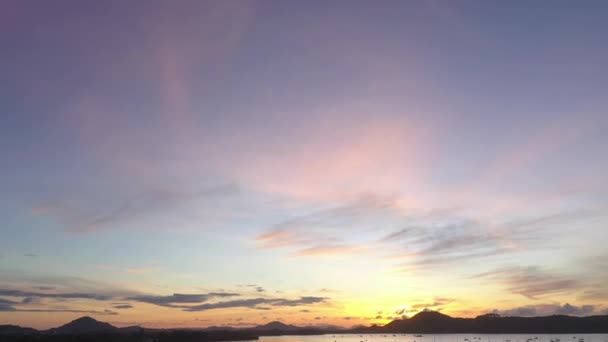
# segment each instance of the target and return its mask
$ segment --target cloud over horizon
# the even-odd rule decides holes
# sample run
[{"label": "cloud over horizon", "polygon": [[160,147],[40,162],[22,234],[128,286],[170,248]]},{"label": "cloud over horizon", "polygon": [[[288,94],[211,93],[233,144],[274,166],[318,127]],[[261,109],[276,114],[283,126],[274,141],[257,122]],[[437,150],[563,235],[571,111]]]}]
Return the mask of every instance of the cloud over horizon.
[{"label": "cloud over horizon", "polygon": [[558,315],[581,316],[586,316],[594,314],[600,314],[603,312],[599,310],[597,305],[583,305],[577,306],[566,303],[562,305],[558,304],[538,304],[519,307],[503,310],[494,309],[492,312],[504,316],[526,317],[541,316]]}]

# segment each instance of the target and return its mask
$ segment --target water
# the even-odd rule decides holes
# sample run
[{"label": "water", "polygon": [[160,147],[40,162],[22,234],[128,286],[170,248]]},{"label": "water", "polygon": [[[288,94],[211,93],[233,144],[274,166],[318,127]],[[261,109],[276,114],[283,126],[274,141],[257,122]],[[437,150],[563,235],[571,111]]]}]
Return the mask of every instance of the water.
[{"label": "water", "polygon": [[419,334],[423,336],[416,336],[412,334],[328,334],[326,335],[296,336],[266,336],[260,337],[260,342],[509,342],[549,342],[559,340],[559,342],[608,342],[608,334]]}]

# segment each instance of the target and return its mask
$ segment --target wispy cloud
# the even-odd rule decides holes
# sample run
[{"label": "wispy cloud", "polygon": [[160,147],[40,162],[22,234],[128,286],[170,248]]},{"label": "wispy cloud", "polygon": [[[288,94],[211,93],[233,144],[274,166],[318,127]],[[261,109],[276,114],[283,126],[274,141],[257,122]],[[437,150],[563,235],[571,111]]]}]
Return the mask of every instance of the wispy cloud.
[{"label": "wispy cloud", "polygon": [[539,129],[527,140],[513,145],[506,153],[499,155],[497,159],[485,170],[477,184],[482,186],[498,179],[506,177],[518,170],[538,161],[542,160],[550,153],[564,146],[568,146],[588,133],[598,128],[597,124],[597,120],[580,120],[574,117],[569,116],[563,119],[550,122]]},{"label": "wispy cloud", "polygon": [[[0,280],[0,290],[7,291],[11,291],[11,293],[20,293],[25,296],[40,297],[44,297],[51,298],[53,295],[60,299],[64,294],[73,295],[80,295],[94,299],[103,300],[138,295],[138,292],[130,289],[103,282],[95,281],[83,278],[68,276],[58,276],[38,275],[34,276],[23,272],[11,272],[7,271],[2,273],[2,280]],[[10,282],[6,281],[10,279]]]},{"label": "wispy cloud", "polygon": [[584,316],[601,313],[597,305],[582,305],[578,306],[567,303],[563,304],[563,305],[551,303],[552,304],[538,304],[518,307],[509,309],[499,310],[496,309],[492,311],[502,316],[509,316],[528,317],[535,316],[558,315]]},{"label": "wispy cloud", "polygon": [[214,309],[231,308],[239,307],[250,308],[255,308],[259,305],[265,304],[275,307],[285,306],[290,307],[321,303],[327,301],[327,297],[318,297],[308,296],[306,297],[301,297],[297,299],[273,298],[257,298],[237,300],[212,303],[208,303],[200,305],[186,307],[182,307],[184,311],[205,311]]},{"label": "wispy cloud", "polygon": [[[123,298],[127,301],[141,302],[166,307],[178,309],[191,312],[236,307],[254,308],[260,310],[268,310],[272,307],[292,307],[325,302],[329,299],[327,297],[303,296],[294,299],[269,297],[247,298],[224,301],[211,301],[222,298],[243,296],[245,294],[226,292],[209,292],[211,293],[193,294],[175,294],[166,296],[148,295],[140,295]],[[240,285],[254,289],[256,293],[266,292],[262,287],[254,284]]]},{"label": "wispy cloud", "polygon": [[517,250],[520,246],[524,237],[515,235],[512,231],[505,231],[493,225],[476,220],[448,217],[444,217],[407,227],[383,237],[381,241],[395,251],[386,256],[395,259],[406,259],[407,263],[402,265],[402,269],[419,269],[425,267],[448,264],[465,259],[473,259],[492,256]]},{"label": "wispy cloud", "polygon": [[181,304],[190,303],[188,304],[205,302],[212,298],[219,298],[240,296],[240,294],[236,293],[212,292],[214,293],[196,294],[176,294],[165,296],[145,295],[141,295],[125,298],[128,300],[170,307],[182,307],[175,304]]},{"label": "wispy cloud", "polygon": [[67,309],[16,309],[12,311],[21,312],[44,313],[75,313],[84,314],[107,315],[112,315],[110,316],[118,315],[118,313],[114,311],[106,309],[101,311],[95,310],[89,310]]},{"label": "wispy cloud", "polygon": [[39,297],[29,296],[31,297],[26,297],[22,299],[21,303],[24,304],[38,304],[42,301],[41,300]]},{"label": "wispy cloud", "polygon": [[17,304],[20,302],[16,302],[8,299],[2,298],[0,298],[0,304]]},{"label": "wispy cloud", "polygon": [[292,254],[295,257],[320,255],[325,256],[335,254],[350,254],[363,252],[368,248],[364,245],[348,244],[319,244],[317,245],[313,245],[309,247],[301,249]]},{"label": "wispy cloud", "polygon": [[[410,311],[418,311],[422,309],[435,309],[443,307],[449,304],[454,302],[456,300],[453,298],[439,297],[435,297],[433,301],[431,302],[425,302],[413,304]],[[403,310],[399,310],[395,313],[399,314],[403,314],[405,310],[401,309]]]},{"label": "wispy cloud", "polygon": [[19,297],[33,297],[52,298],[75,299],[90,299],[103,301],[112,299],[113,297],[104,294],[88,293],[59,293],[37,292],[23,291],[19,290],[7,289],[0,289],[0,295],[6,296]]},{"label": "wispy cloud", "polygon": [[0,298],[0,312],[5,311],[15,311],[14,305],[19,304],[18,302],[10,300],[4,298]]},{"label": "wispy cloud", "polygon": [[126,303],[114,303],[114,306],[113,304],[112,308],[117,309],[130,309],[134,307],[130,304]]},{"label": "wispy cloud", "polygon": [[[90,310],[85,310],[65,308],[54,308],[32,309],[23,308],[20,306],[32,304],[37,304],[30,301],[23,301],[19,302],[2,298],[0,298],[0,312],[21,312],[44,313],[57,313],[61,312],[76,313],[90,314],[107,315],[117,315],[118,313],[108,309],[102,311]],[[9,296],[14,296],[14,294],[9,294]]]},{"label": "wispy cloud", "polygon": [[0,302],[0,312],[2,312],[15,311],[16,310],[11,304],[5,303]]},{"label": "wispy cloud", "polygon": [[529,267],[525,268],[513,267],[474,275],[473,278],[481,278],[487,281],[493,281],[504,287],[508,291],[512,293],[520,294],[530,299],[535,299],[542,297],[559,294],[580,292],[584,288],[584,284],[580,280],[553,272],[548,271],[538,267]]},{"label": "wispy cloud", "polygon": [[[235,292],[220,291],[199,293],[176,293],[169,295],[146,294],[136,293],[76,278],[35,278],[34,283],[51,284],[55,286],[40,285],[32,286],[27,284],[33,280],[29,279],[22,285],[39,290],[24,290],[12,288],[0,288],[0,311],[43,312],[58,312],[91,313],[109,315],[119,314],[109,309],[99,311],[83,310],[79,308],[64,307],[55,303],[71,300],[79,304],[86,301],[110,302],[111,309],[119,310],[134,309],[133,303],[145,303],[190,312],[204,311],[227,308],[249,308],[259,310],[269,310],[282,307],[297,307],[328,302],[329,297],[313,296],[300,296],[295,298],[266,296],[262,297],[253,297],[254,294],[266,294],[266,289],[256,284],[239,285],[238,287],[246,287],[253,291]],[[222,300],[223,298],[243,297],[242,299]],[[76,291],[61,291],[67,288],[76,289]]]},{"label": "wispy cloud", "polygon": [[261,293],[266,292],[266,290],[262,286],[255,284],[246,284],[244,285],[237,285],[237,287],[246,287],[254,289],[256,292]]},{"label": "wispy cloud", "polygon": [[[91,303],[102,303],[112,300],[121,300],[126,295],[136,295],[134,291],[118,288],[114,286],[84,279],[71,277],[46,277],[42,276],[32,277],[19,273],[11,275],[13,281],[10,287],[5,284],[0,287],[0,296],[10,297],[10,299],[0,297],[0,311],[40,313],[59,313],[63,312],[70,313],[105,315],[117,315],[118,313],[110,309],[101,310],[93,309],[97,304]],[[79,307],[63,306],[67,303],[73,303]],[[115,304],[129,305],[129,303],[119,302]]]},{"label": "wispy cloud", "polygon": [[[118,225],[128,224],[138,220],[165,214],[180,214],[190,206],[196,203],[198,207],[198,213],[203,212],[204,206],[213,206],[214,201],[222,197],[236,194],[239,190],[233,185],[224,185],[204,189],[197,191],[185,191],[174,189],[161,189],[144,191],[137,195],[123,200],[119,206],[106,208],[102,206],[94,207],[83,207],[77,204],[59,201],[35,207],[31,210],[36,214],[50,216],[59,220],[69,232],[86,232],[116,227]],[[209,218],[213,216],[212,211],[208,210]]]},{"label": "wispy cloud", "polygon": [[312,256],[356,253],[369,247],[350,241],[356,233],[363,236],[373,234],[373,228],[385,229],[377,225],[392,227],[396,224],[401,215],[400,210],[392,198],[367,194],[350,199],[339,205],[318,210],[305,215],[278,223],[266,231],[256,236],[255,242],[259,249],[287,248],[294,249],[293,256]]},{"label": "wispy cloud", "polygon": [[256,247],[263,249],[282,249],[290,251],[290,256],[297,257],[345,255],[352,256],[364,254],[382,258],[389,265],[403,271],[422,270],[429,268],[449,265],[467,260],[485,259],[528,251],[532,248],[536,251],[552,248],[552,237],[558,237],[560,232],[567,230],[575,223],[605,214],[598,210],[573,210],[526,218],[507,220],[503,219],[473,218],[457,210],[433,210],[427,211],[404,208],[392,198],[366,195],[339,205],[288,220],[275,225],[255,237]]}]

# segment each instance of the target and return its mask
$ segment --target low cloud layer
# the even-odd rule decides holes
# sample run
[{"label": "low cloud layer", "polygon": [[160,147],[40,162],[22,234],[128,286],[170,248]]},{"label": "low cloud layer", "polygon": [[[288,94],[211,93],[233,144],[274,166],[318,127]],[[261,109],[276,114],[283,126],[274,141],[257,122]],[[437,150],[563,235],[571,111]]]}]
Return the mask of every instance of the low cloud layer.
[{"label": "low cloud layer", "polygon": [[112,308],[117,309],[130,309],[134,307],[130,304],[123,303],[125,304],[114,304],[112,307]]},{"label": "low cloud layer", "polygon": [[85,314],[108,315],[118,315],[118,313],[114,311],[107,309],[101,311],[95,310],[85,310],[65,308],[31,309],[17,307],[17,305],[24,304],[19,302],[12,301],[0,298],[0,312],[21,312],[44,313],[72,313]]},{"label": "low cloud layer", "polygon": [[237,293],[233,293],[213,292],[215,293],[197,294],[175,294],[167,296],[142,295],[130,297],[128,297],[125,299],[138,302],[142,302],[161,306],[174,307],[180,307],[174,304],[188,304],[205,302],[212,298],[218,298],[239,296],[241,295]]},{"label": "low cloud layer", "polygon": [[12,311],[16,310],[15,309],[13,305],[20,303],[14,301],[2,298],[0,298],[0,312]]},{"label": "low cloud layer", "polygon": [[324,297],[315,297],[309,296],[307,297],[301,297],[297,299],[271,298],[260,298],[246,299],[213,303],[209,303],[195,306],[183,307],[184,311],[205,311],[215,309],[240,307],[247,308],[255,308],[259,305],[270,305],[274,307],[278,307],[285,306],[290,307],[313,304],[322,303],[328,299]]},{"label": "low cloud layer", "polygon": [[[274,297],[264,297],[250,298],[253,292],[247,291],[242,293],[232,292],[184,293],[175,293],[171,295],[137,294],[126,295],[85,292],[58,292],[54,287],[38,285],[30,288],[37,288],[43,291],[32,291],[4,288],[0,288],[0,311],[9,312],[66,312],[90,314],[115,315],[119,313],[108,309],[100,311],[79,309],[53,306],[53,301],[62,302],[69,300],[81,301],[88,300],[103,302],[108,302],[112,309],[123,310],[134,308],[133,303],[144,303],[191,312],[204,311],[227,308],[249,308],[259,310],[268,310],[281,307],[295,307],[328,302],[328,297],[302,296],[294,298]],[[239,287],[251,288],[256,295],[267,291],[262,287],[255,284],[239,285]],[[242,299],[224,300],[233,297],[246,297]],[[40,308],[40,305],[48,306],[48,308]]]},{"label": "low cloud layer", "polygon": [[[109,309],[99,310],[85,310],[66,307],[56,308],[58,307],[39,308],[43,298],[62,301],[70,299],[81,300],[87,300],[104,301],[111,300],[113,297],[109,295],[81,292],[53,293],[17,290],[13,289],[0,289],[0,295],[10,297],[17,297],[22,298],[18,301],[4,298],[0,298],[0,312],[20,312],[43,313],[73,313],[84,314],[107,315],[117,315],[118,313]],[[38,288],[51,290],[50,287],[39,286]]]},{"label": "low cloud layer", "polygon": [[597,305],[583,305],[577,306],[566,303],[562,305],[558,304],[541,304],[524,306],[503,310],[493,310],[493,312],[503,316],[527,317],[538,316],[558,315],[581,316],[586,316],[596,314],[602,314],[602,312]]}]

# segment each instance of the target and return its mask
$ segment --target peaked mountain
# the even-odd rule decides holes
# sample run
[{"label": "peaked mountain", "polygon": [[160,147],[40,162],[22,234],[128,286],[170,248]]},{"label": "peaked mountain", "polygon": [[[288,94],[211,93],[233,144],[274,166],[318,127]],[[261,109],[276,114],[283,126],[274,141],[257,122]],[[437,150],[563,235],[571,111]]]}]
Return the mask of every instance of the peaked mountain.
[{"label": "peaked mountain", "polygon": [[292,325],[285,324],[283,323],[278,321],[274,321],[266,324],[257,326],[252,329],[255,330],[259,330],[268,331],[272,330],[281,331],[294,331],[299,330],[302,328]]},{"label": "peaked mountain", "polygon": [[389,332],[400,332],[404,331],[413,332],[454,332],[462,330],[466,322],[459,318],[454,318],[436,311],[422,311],[410,318],[394,320],[380,329]]},{"label": "peaked mountain", "polygon": [[86,316],[72,321],[62,326],[55,328],[51,329],[50,333],[59,334],[71,334],[90,333],[113,332],[117,332],[121,329],[115,327],[108,323],[98,321],[90,317]]},{"label": "peaked mountain", "polygon": [[436,311],[427,310],[419,312],[410,318],[408,319],[422,321],[427,320],[425,321],[432,320],[438,321],[451,319],[453,318],[449,316],[441,313],[442,312]]}]

